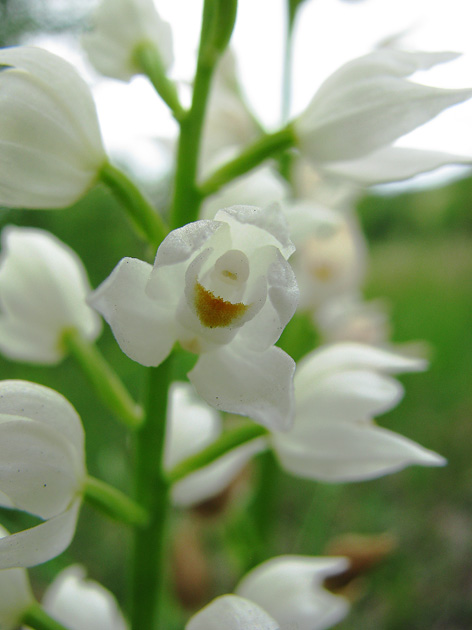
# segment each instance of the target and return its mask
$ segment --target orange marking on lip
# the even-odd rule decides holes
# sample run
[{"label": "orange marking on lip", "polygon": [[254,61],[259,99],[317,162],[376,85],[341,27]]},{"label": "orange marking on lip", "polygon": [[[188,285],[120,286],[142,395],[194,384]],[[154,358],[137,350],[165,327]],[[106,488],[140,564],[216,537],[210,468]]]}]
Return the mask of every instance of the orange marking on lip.
[{"label": "orange marking on lip", "polygon": [[198,281],[195,286],[195,305],[198,316],[203,325],[210,328],[221,327],[226,327],[239,318],[246,312],[248,306],[241,302],[233,303],[216,296],[210,291],[204,288]]}]

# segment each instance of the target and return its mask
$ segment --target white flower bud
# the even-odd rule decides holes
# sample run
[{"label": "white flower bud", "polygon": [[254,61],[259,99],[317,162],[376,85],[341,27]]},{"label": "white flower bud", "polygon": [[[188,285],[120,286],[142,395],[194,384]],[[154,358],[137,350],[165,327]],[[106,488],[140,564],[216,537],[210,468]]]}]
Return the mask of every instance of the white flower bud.
[{"label": "white flower bud", "polygon": [[39,48],[31,47],[13,47],[0,50],[0,63],[3,67],[0,72],[0,203],[7,206],[33,208],[59,208],[71,205],[87,192],[96,180],[98,172],[107,160],[101,137],[95,106],[88,86],[71,65],[55,55]]}]

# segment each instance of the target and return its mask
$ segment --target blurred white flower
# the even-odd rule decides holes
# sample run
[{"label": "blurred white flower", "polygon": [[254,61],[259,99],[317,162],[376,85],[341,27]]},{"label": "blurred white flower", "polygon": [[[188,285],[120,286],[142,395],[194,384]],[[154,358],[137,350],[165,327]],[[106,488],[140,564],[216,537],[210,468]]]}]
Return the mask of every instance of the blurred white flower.
[{"label": "blurred white flower", "polygon": [[43,596],[43,607],[50,616],[71,630],[127,630],[127,624],[112,593],[97,582],[86,578],[85,569],[79,565],[73,565],[62,571],[48,588]]},{"label": "blurred white flower", "polygon": [[[197,397],[191,385],[183,382],[175,382],[170,388],[164,464],[165,470],[170,470],[184,459],[201,451],[219,438],[223,431],[223,424],[219,413]],[[220,493],[235,477],[253,455],[267,447],[264,440],[254,440],[232,450],[212,463],[187,476],[172,486],[172,499],[174,504],[185,507],[198,504]]]},{"label": "blurred white flower", "polygon": [[365,183],[377,183],[405,179],[448,163],[471,162],[469,158],[434,152],[404,149],[389,146],[400,137],[429,121],[445,109],[468,99],[472,96],[472,89],[442,89],[415,83],[405,78],[420,70],[426,70],[438,64],[453,60],[458,54],[447,52],[434,53],[412,52],[383,48],[351,61],[340,68],[324,82],[304,112],[292,123],[302,154],[319,168]]},{"label": "blurred white flower", "polygon": [[0,506],[19,509],[39,517],[43,522],[26,530],[0,538],[0,569],[33,566],[44,562],[58,555],[68,547],[74,534],[81,500],[82,490],[86,477],[83,428],[80,419],[72,405],[60,394],[48,388],[28,381],[0,381]]},{"label": "blurred white flower", "polygon": [[51,234],[39,229],[8,226],[2,231],[2,251],[0,259],[0,351],[8,357],[16,360],[50,364],[60,361],[64,355],[61,338],[66,329],[75,328],[84,337],[92,341],[97,338],[101,330],[101,320],[85,301],[90,289],[85,269],[77,254]]},{"label": "blurred white flower", "polygon": [[3,67],[0,72],[0,204],[13,207],[42,208],[59,208],[71,205],[87,192],[95,182],[98,172],[107,159],[103,146],[94,103],[88,86],[71,65],[55,55],[39,48],[19,46],[0,50],[0,63]]},{"label": "blurred white flower", "polygon": [[439,466],[446,464],[443,457],[400,435],[376,425],[371,418],[396,406],[402,397],[403,389],[400,383],[387,375],[400,372],[417,371],[425,368],[425,360],[407,357],[366,345],[351,343],[341,343],[315,350],[299,362],[295,376],[296,418],[292,430],[285,434],[273,432],[271,436],[274,449],[282,467],[296,476],[331,482],[345,482],[365,480],[396,472],[410,465]]},{"label": "blurred white flower", "polygon": [[315,557],[287,555],[273,558],[256,567],[243,578],[234,590],[236,594],[258,604],[278,622],[280,628],[297,628],[297,630],[323,630],[332,626],[341,621],[349,612],[349,604],[345,598],[333,594],[323,588],[323,582],[328,577],[345,571],[348,567],[348,560],[342,557]]},{"label": "blurred white flower", "polygon": [[173,61],[172,42],[172,34],[169,24],[162,20],[156,10],[153,0],[103,0],[92,16],[92,30],[82,36],[82,44],[92,63],[98,71],[104,75],[124,81],[130,80],[134,75],[143,72],[136,63],[134,56],[139,45],[149,43],[154,45],[158,51],[164,69],[168,68]]},{"label": "blurred white flower", "polygon": [[283,205],[289,225],[291,237],[296,247],[296,251],[292,258],[291,263],[296,275],[300,293],[299,310],[313,310],[340,295],[356,292],[364,280],[366,264],[366,246],[364,238],[354,216],[341,213],[310,201],[297,201]]},{"label": "blurred white flower", "polygon": [[255,603],[244,598],[234,595],[225,595],[217,598],[193,616],[185,626],[185,630],[280,630],[279,624],[268,614]]},{"label": "blurred white flower", "polygon": [[238,178],[226,186],[220,191],[204,200],[201,210],[199,215],[201,219],[213,219],[216,213],[219,209],[228,207],[239,204],[263,207],[267,206],[275,202],[281,202],[289,196],[289,187],[286,181],[272,168],[267,164],[250,172],[248,175]]},{"label": "blurred white flower", "polygon": [[278,207],[262,209],[246,206],[236,206],[218,212],[214,220],[196,221],[170,233],[159,247],[153,267],[145,262],[128,258],[122,260],[112,273],[92,295],[89,301],[108,321],[121,348],[130,358],[144,365],[159,365],[167,356],[177,340],[185,350],[201,355],[188,376],[202,398],[218,409],[251,417],[262,424],[285,431],[291,426],[293,414],[292,382],[294,362],[285,352],[273,345],[296,309],[298,290],[293,272],[287,260],[294,250],[283,215]]},{"label": "blurred white flower", "polygon": [[[35,601],[31,588],[26,570],[22,568],[0,570],[0,628],[3,630],[14,630],[20,625],[21,619],[24,613]],[[0,541],[3,537],[8,536],[8,532],[0,525]]]},{"label": "blurred white flower", "polygon": [[236,595],[225,595],[214,600],[190,619],[184,630],[293,630],[323,630],[341,621],[348,613],[349,603],[342,597],[334,595],[323,588],[322,584],[325,578],[343,571],[347,568],[348,564],[345,558],[320,558],[297,556],[281,556],[270,560],[260,565],[247,574],[235,589]]},{"label": "blurred white flower", "polygon": [[359,294],[344,294],[324,304],[316,313],[314,319],[325,343],[333,343],[351,341],[377,346],[383,346],[389,343],[390,335],[390,325],[388,307],[382,300],[376,300],[365,302]]}]

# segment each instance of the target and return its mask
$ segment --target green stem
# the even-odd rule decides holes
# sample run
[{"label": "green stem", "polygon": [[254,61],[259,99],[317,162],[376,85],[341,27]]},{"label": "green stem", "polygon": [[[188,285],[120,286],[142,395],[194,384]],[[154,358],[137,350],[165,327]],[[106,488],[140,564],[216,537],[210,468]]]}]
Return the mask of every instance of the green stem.
[{"label": "green stem", "polygon": [[167,473],[167,479],[171,484],[176,482],[193,472],[211,463],[228,452],[245,443],[257,438],[268,434],[268,430],[261,426],[254,423],[246,423],[240,426],[223,433],[220,438],[201,451],[176,465],[172,470]]},{"label": "green stem", "polygon": [[205,181],[199,187],[199,193],[203,198],[216,192],[227,183],[251,170],[260,164],[268,158],[272,157],[294,146],[296,143],[295,135],[290,125],[274,133],[266,135],[261,138],[242,152],[238,157],[219,168]]},{"label": "green stem", "polygon": [[47,614],[44,610],[38,603],[34,603],[26,610],[22,617],[21,623],[30,627],[36,630],[68,630],[65,626],[58,622]]},{"label": "green stem", "polygon": [[149,516],[146,510],[140,505],[119,490],[96,478],[88,476],[84,488],[84,499],[90,504],[99,509],[114,519],[124,523],[140,527],[144,527],[149,521]]},{"label": "green stem", "polygon": [[184,118],[180,120],[180,134],[178,146],[173,200],[171,216],[171,224],[174,229],[197,219],[202,197],[196,185],[202,131],[210,87],[213,74],[218,58],[217,52],[210,50],[208,39],[214,25],[213,0],[205,0],[200,43],[191,108]]},{"label": "green stem", "polygon": [[162,465],[164,453],[168,389],[172,357],[169,358],[156,368],[149,368],[149,378],[145,422],[136,434],[135,465],[135,482],[136,500],[148,510],[149,516],[148,526],[135,530],[131,593],[131,630],[152,630],[160,626],[159,619],[162,589],[165,582],[164,559],[166,516],[168,508],[169,487],[164,475]]},{"label": "green stem", "polygon": [[121,380],[101,354],[96,346],[84,339],[76,329],[71,328],[63,331],[62,342],[67,350],[76,360],[88,378],[98,395],[107,407],[127,426],[132,429],[136,429],[142,423],[143,415],[142,409],[131,397]]},{"label": "green stem", "polygon": [[150,41],[144,41],[138,45],[134,52],[134,57],[138,66],[149,79],[162,99],[169,107],[176,120],[181,120],[186,113],[181,104],[175,84],[167,77],[158,48]]},{"label": "green stem", "polygon": [[162,218],[135,184],[119,169],[107,162],[99,172],[98,177],[99,181],[106,185],[128,214],[133,224],[141,237],[145,238],[152,246],[156,248],[166,236],[169,230]]}]

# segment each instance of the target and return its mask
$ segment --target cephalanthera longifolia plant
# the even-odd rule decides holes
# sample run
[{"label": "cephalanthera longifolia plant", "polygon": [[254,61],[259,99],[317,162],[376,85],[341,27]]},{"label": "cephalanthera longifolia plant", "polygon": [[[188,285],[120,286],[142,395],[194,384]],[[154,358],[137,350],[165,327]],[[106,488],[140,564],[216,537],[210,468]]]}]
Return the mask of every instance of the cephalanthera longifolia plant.
[{"label": "cephalanthera longifolia plant", "polygon": [[[175,55],[171,28],[159,15],[152,0],[103,0],[93,15],[82,44],[92,64],[102,74],[125,82],[140,74],[147,77],[176,120],[179,130],[169,164],[172,180],[169,207],[155,207],[126,173],[111,162],[103,143],[93,98],[88,85],[68,62],[41,48],[21,46],[0,50],[0,203],[8,207],[38,209],[68,208],[98,184],[107,187],[128,214],[132,226],[150,249],[147,261],[124,256],[109,276],[92,290],[82,261],[67,245],[45,230],[9,225],[3,230],[0,266],[0,351],[10,359],[51,366],[71,355],[89,378],[92,397],[96,394],[128,431],[133,452],[126,465],[134,489],[131,497],[87,473],[85,433],[77,411],[61,394],[42,385],[20,380],[0,381],[0,505],[36,516],[37,524],[12,534],[2,528],[0,543],[0,629],[30,627],[39,630],[170,630],[168,611],[179,606],[169,587],[170,547],[174,546],[178,529],[169,508],[181,513],[222,494],[256,454],[270,450],[281,468],[295,477],[334,483],[367,480],[402,470],[409,465],[442,466],[443,457],[375,423],[375,418],[400,403],[404,389],[393,375],[427,368],[423,357],[401,355],[388,341],[384,312],[361,298],[368,254],[352,203],[364,185],[401,180],[461,159],[455,155],[398,148],[392,143],[449,107],[471,98],[472,90],[435,88],[413,81],[412,74],[454,59],[454,53],[407,51],[387,45],[340,67],[322,84],[303,113],[266,134],[242,99],[228,47],[237,15],[237,0],[205,0],[190,105],[183,105],[180,87],[169,77]],[[261,539],[255,536],[251,556],[238,562],[245,569],[227,593],[215,588],[202,610],[178,617],[186,630],[321,630],[340,622],[349,611],[348,599],[329,590],[329,578],[350,570],[345,557],[265,556]],[[74,538],[82,502],[89,502],[133,531],[127,598],[122,603],[75,564],[60,572],[37,600],[25,569],[59,556]],[[102,315],[122,350],[148,382],[143,400],[136,401],[94,344],[102,329]],[[321,340],[317,347],[299,335],[295,359],[277,343],[298,313],[307,313]],[[278,518],[262,495],[257,498],[267,523]],[[277,482],[268,467],[258,471],[264,482],[254,494]],[[185,353],[188,369],[176,377],[175,362]],[[288,2],[290,29],[301,2]],[[253,516],[248,508],[245,518],[250,529]],[[64,222],[74,209],[63,209]],[[218,535],[212,525],[204,535]]]}]

